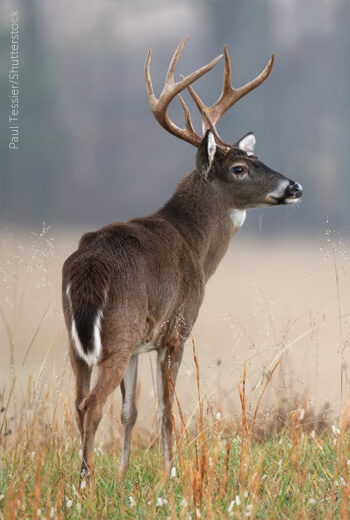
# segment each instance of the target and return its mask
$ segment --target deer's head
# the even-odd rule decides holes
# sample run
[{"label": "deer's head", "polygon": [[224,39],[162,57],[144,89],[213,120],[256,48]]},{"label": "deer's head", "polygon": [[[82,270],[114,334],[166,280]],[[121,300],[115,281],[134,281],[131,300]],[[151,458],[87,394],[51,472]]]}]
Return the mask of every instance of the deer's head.
[{"label": "deer's head", "polygon": [[[249,208],[271,206],[279,204],[294,204],[302,195],[302,187],[297,183],[272,170],[265,165],[254,155],[255,137],[253,133],[249,133],[233,145],[229,144],[222,140],[216,129],[216,125],[224,114],[242,97],[264,82],[272,70],[274,55],[270,60],[263,72],[251,82],[237,89],[232,88],[230,60],[226,45],[224,49],[225,65],[222,95],[212,107],[205,106],[191,85],[198,79],[214,67],[223,55],[216,58],[207,65],[199,69],[177,82],[174,81],[175,68],[184,45],[188,37],[182,40],[170,63],[164,87],[158,100],[154,94],[150,74],[151,49],[149,50],[145,67],[146,88],[150,106],[153,113],[160,125],[175,136],[188,142],[198,148],[196,163],[198,173],[208,181],[224,183],[233,189],[223,190],[228,207],[245,210]],[[201,113],[203,138],[194,130],[189,110],[179,93],[187,88]],[[170,103],[178,95],[185,113],[185,128],[181,129],[171,121],[167,113]]]},{"label": "deer's head", "polygon": [[253,133],[249,133],[225,151],[216,145],[214,134],[209,129],[200,143],[196,158],[196,164],[197,170],[204,178],[226,184],[228,188],[223,190],[228,207],[245,210],[250,208],[265,207],[281,204],[293,204],[302,196],[302,187],[297,183],[274,171],[264,164],[254,155],[255,137]]}]

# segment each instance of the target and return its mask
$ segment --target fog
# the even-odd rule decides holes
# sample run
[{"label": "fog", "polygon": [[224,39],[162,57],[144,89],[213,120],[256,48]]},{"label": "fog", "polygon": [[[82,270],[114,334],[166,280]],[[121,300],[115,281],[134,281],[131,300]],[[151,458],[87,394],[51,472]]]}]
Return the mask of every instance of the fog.
[{"label": "fog", "polygon": [[[156,95],[160,94],[171,55],[184,36],[190,34],[177,68],[177,74],[187,74],[219,55],[226,43],[231,55],[233,86],[240,86],[258,75],[275,52],[275,63],[272,73],[265,83],[234,106],[218,125],[219,134],[228,142],[234,142],[247,132],[254,131],[257,138],[257,153],[269,166],[302,184],[305,191],[301,205],[294,209],[279,208],[250,211],[244,231],[248,235],[277,236],[285,233],[322,236],[328,226],[344,235],[349,231],[349,145],[350,107],[349,98],[350,4],[346,0],[302,1],[197,1],[193,2],[115,1],[86,2],[80,1],[3,0],[0,6],[0,92],[1,200],[0,217],[3,228],[19,228],[25,231],[40,231],[43,223],[54,228],[95,229],[108,223],[148,214],[163,204],[171,195],[180,179],[194,167],[195,148],[165,132],[155,120],[149,108],[144,83],[144,63],[148,48],[152,48],[151,74]],[[11,109],[11,51],[13,23],[11,11],[18,12],[18,78],[18,141],[14,150],[9,148],[12,136],[9,120]],[[212,104],[221,93],[223,65],[223,60],[196,84],[196,89],[206,104]],[[182,109],[176,99],[170,113],[178,125],[183,125]],[[187,99],[198,131],[200,126],[195,106]]]}]

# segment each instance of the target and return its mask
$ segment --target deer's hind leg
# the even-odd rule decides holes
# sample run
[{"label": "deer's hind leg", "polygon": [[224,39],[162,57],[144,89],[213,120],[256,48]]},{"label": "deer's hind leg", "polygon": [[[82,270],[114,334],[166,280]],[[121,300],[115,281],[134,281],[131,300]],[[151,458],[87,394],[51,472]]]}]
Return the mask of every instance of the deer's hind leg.
[{"label": "deer's hind leg", "polygon": [[81,408],[81,404],[90,391],[90,384],[92,371],[92,367],[88,365],[80,358],[76,354],[74,350],[73,345],[71,345],[70,352],[70,357],[71,363],[75,377],[76,390],[75,407],[75,412],[76,420],[81,437],[83,442],[84,434],[84,422],[85,412]]},{"label": "deer's hind leg", "polygon": [[84,414],[83,441],[83,458],[81,470],[81,478],[89,477],[89,475],[93,473],[92,454],[95,434],[102,417],[102,411],[108,397],[117,387],[122,381],[132,353],[132,349],[125,345],[119,347],[99,364],[99,374],[95,385],[91,392],[84,398],[80,405],[80,408]]}]

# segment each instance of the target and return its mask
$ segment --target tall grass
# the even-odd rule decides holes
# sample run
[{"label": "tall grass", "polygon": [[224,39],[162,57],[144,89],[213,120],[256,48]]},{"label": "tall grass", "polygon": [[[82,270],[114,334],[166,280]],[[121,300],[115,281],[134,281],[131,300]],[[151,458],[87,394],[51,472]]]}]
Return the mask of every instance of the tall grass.
[{"label": "tall grass", "polygon": [[[336,247],[328,247],[326,253],[332,261],[338,311],[338,336],[333,341],[339,345],[339,376],[342,380],[341,405],[330,416],[327,406],[315,408],[306,393],[288,391],[288,398],[273,391],[291,347],[324,326],[325,320],[315,323],[288,342],[282,340],[280,349],[261,370],[261,376],[253,387],[248,384],[250,366],[242,365],[234,383],[240,409],[234,412],[218,398],[214,404],[208,397],[210,385],[201,374],[201,355],[193,340],[191,370],[195,376],[196,400],[192,412],[182,409],[183,403],[175,390],[172,408],[175,441],[173,466],[167,475],[163,472],[159,432],[155,426],[146,432],[138,425],[133,436],[134,450],[128,473],[123,480],[117,475],[120,456],[120,424],[116,423],[114,400],[106,413],[105,440],[97,439],[94,454],[94,484],[79,493],[80,443],[73,416],[73,398],[69,393],[70,371],[65,360],[58,373],[49,360],[49,353],[56,349],[56,331],[50,328],[52,316],[58,313],[51,285],[50,264],[52,257],[52,243],[45,230],[35,237],[30,249],[32,262],[24,274],[24,284],[19,284],[15,272],[11,278],[11,291],[6,291],[10,306],[0,308],[5,333],[1,358],[8,365],[7,376],[0,387],[0,519],[94,519],[98,518],[145,519],[196,519],[249,518],[284,519],[349,518],[350,462],[349,405],[346,394],[348,371],[346,364],[348,320],[340,286],[342,274]],[[48,295],[47,301],[37,309],[35,322],[23,350],[16,350],[24,305],[35,300],[32,284],[33,271],[40,273],[39,282]],[[43,334],[50,338],[34,373],[27,370],[38,337]],[[274,340],[278,344],[278,332],[274,330]],[[16,287],[21,287],[22,293],[16,295]],[[22,376],[29,371],[25,385]]]},{"label": "tall grass", "polygon": [[[173,467],[166,476],[162,469],[160,444],[152,442],[152,448],[140,437],[127,475],[122,481],[118,475],[119,446],[105,452],[102,446],[97,446],[94,453],[95,469],[94,484],[83,493],[78,491],[79,445],[71,415],[67,408],[63,427],[53,424],[50,431],[46,431],[44,418],[47,403],[43,402],[11,447],[2,446],[0,512],[1,517],[10,519],[21,518],[79,518],[83,519],[108,518],[185,518],[337,518],[344,519],[349,517],[350,434],[348,428],[349,406],[343,410],[341,428],[333,427],[319,435],[305,427],[303,409],[296,403],[281,431],[268,430],[264,439],[254,436],[254,424],[261,411],[257,408],[251,418],[247,409],[246,374],[244,370],[239,388],[241,403],[241,424],[236,424],[218,414],[215,418],[205,413],[202,396],[199,392],[197,411],[189,425],[181,419],[181,428],[177,433]],[[200,392],[199,361],[194,350],[198,387]]]}]

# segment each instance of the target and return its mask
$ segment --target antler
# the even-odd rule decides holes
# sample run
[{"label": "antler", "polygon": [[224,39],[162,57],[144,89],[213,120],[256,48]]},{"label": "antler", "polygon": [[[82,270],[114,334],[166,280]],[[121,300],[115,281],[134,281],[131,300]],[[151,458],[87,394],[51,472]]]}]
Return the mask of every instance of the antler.
[{"label": "antler", "polygon": [[[216,125],[227,110],[237,101],[242,97],[258,86],[267,78],[271,71],[274,59],[274,54],[263,72],[256,78],[252,81],[238,89],[233,89],[231,81],[231,65],[226,45],[224,49],[225,59],[224,81],[222,94],[216,103],[211,107],[206,107],[194,90],[190,85],[214,67],[221,58],[221,54],[207,65],[197,70],[186,77],[181,76],[181,81],[175,83],[174,78],[175,69],[183,47],[189,36],[186,36],[179,45],[170,63],[165,82],[164,87],[158,99],[154,95],[150,74],[151,49],[149,49],[145,66],[145,76],[147,95],[152,112],[160,125],[172,134],[198,147],[202,138],[193,128],[191,117],[187,106],[179,94],[187,87],[201,114],[202,119],[203,135],[209,127],[214,132],[216,143],[225,150],[230,149],[230,145],[223,141],[218,134],[216,130]],[[178,94],[184,111],[185,117],[185,128],[181,129],[171,121],[167,113],[169,105]]]},{"label": "antler", "polygon": [[[166,78],[164,87],[160,95],[159,99],[155,98],[150,75],[150,71],[151,49],[149,49],[145,65],[145,76],[147,95],[152,112],[160,125],[172,134],[198,147],[202,139],[202,137],[194,131],[190,114],[187,106],[179,94],[185,89],[215,66],[217,62],[221,59],[222,55],[218,56],[207,65],[192,73],[178,82],[174,82],[174,77],[175,69],[183,47],[189,37],[187,35],[179,45],[170,63]],[[170,120],[167,111],[171,102],[178,94],[185,114],[185,128],[181,129]]]},{"label": "antler", "polygon": [[272,56],[268,64],[260,75],[250,82],[243,86],[237,89],[232,88],[231,71],[231,64],[226,44],[224,48],[225,62],[223,88],[221,96],[213,106],[209,107],[205,106],[199,97],[191,86],[187,87],[198,108],[202,116],[203,128],[203,135],[205,134],[206,130],[210,128],[214,133],[217,144],[224,148],[230,148],[230,145],[224,142],[219,136],[215,127],[223,115],[241,98],[263,83],[270,73],[272,69],[274,61],[274,53]]}]

